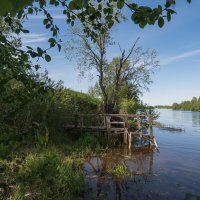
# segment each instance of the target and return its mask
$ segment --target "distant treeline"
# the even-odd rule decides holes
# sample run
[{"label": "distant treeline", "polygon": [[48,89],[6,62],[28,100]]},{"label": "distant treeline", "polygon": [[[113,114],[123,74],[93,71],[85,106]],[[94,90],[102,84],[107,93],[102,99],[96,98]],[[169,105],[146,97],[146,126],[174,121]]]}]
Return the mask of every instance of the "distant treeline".
[{"label": "distant treeline", "polygon": [[196,111],[200,111],[200,96],[199,98],[193,97],[192,100],[184,101],[180,103],[173,103],[172,108],[174,110],[187,110]]},{"label": "distant treeline", "polygon": [[155,108],[164,109],[172,109],[172,106],[166,105],[156,105]]},{"label": "distant treeline", "polygon": [[200,111],[200,96],[199,98],[193,97],[192,100],[184,101],[180,103],[174,103],[170,106],[171,105],[158,105],[154,106],[155,108],[164,109],[182,110],[196,111]]}]

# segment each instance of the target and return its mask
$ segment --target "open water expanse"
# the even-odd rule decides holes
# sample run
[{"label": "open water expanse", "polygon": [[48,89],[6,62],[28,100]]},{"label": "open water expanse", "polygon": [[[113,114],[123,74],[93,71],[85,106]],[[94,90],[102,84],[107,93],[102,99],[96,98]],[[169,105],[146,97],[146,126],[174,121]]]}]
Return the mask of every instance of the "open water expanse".
[{"label": "open water expanse", "polygon": [[[145,152],[135,153],[123,147],[119,149],[113,149],[104,156],[98,157],[88,158],[83,166],[86,176],[86,183],[87,181],[84,197],[84,199],[105,199],[114,200],[118,199],[153,200],[163,199],[178,200],[200,200],[200,112],[180,111],[175,111],[168,109],[159,109],[160,117],[157,121],[170,126],[179,127],[185,130],[181,132],[171,132],[166,130],[162,130],[158,128],[154,128],[154,133],[159,147],[159,151],[153,153]],[[129,178],[121,179],[117,179],[111,176],[106,170],[113,167],[118,164],[121,164],[128,167],[133,176]]]}]

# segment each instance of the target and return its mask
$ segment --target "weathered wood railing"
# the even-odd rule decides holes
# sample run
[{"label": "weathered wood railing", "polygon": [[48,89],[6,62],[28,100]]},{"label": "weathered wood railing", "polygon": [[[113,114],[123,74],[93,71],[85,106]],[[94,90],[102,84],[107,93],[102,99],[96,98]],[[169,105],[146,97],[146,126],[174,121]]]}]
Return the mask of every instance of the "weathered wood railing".
[{"label": "weathered wood railing", "polygon": [[[81,130],[86,129],[99,132],[106,132],[108,137],[109,137],[114,134],[122,134],[124,135],[123,140],[126,145],[127,143],[130,149],[131,147],[132,141],[132,137],[147,137],[149,138],[149,142],[151,145],[154,141],[153,130],[153,118],[151,115],[129,114],[75,114],[75,115],[68,117],[72,119],[68,121],[68,125],[65,126],[68,128],[74,128],[79,129]],[[129,124],[129,120],[136,122],[137,126],[138,127],[133,130],[132,130]],[[148,134],[143,130],[144,120],[147,126],[148,126],[149,134]]]}]

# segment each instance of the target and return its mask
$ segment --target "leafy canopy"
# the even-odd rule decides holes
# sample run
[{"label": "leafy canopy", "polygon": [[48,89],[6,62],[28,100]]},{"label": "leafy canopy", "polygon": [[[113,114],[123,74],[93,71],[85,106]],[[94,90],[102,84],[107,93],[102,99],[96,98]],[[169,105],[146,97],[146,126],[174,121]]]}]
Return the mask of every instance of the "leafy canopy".
[{"label": "leafy canopy", "polygon": [[[57,46],[60,52],[61,47],[59,38],[57,37],[59,33],[59,28],[54,22],[53,17],[48,9],[49,6],[52,6],[61,8],[64,16],[66,16],[66,23],[72,26],[76,23],[77,20],[81,22],[83,26],[83,30],[89,38],[90,36],[94,41],[97,36],[96,29],[104,33],[108,31],[114,24],[119,22],[119,19],[124,8],[128,8],[131,12],[131,18],[133,22],[143,28],[147,25],[153,25],[157,24],[160,28],[164,26],[166,20],[169,21],[171,20],[171,16],[176,13],[172,7],[176,4],[176,0],[166,0],[165,3],[160,4],[152,8],[152,7],[141,5],[132,0],[131,1],[123,0],[99,0],[95,1],[89,0],[52,0],[48,1],[42,0],[1,0],[0,14],[4,19],[7,24],[11,27],[12,31],[18,34],[21,32],[28,33],[29,31],[24,29],[22,24],[19,22],[27,18],[31,15],[40,14],[44,16],[43,21],[43,25],[52,33],[52,37],[48,39],[49,44],[49,48]],[[33,50],[31,47],[27,47],[28,49],[27,53],[34,57],[43,57],[48,63],[51,59],[50,56],[45,53],[49,49],[44,50],[37,48],[37,50]],[[16,16],[19,20],[17,28],[13,25],[13,16]],[[192,0],[187,0],[188,4]]]}]

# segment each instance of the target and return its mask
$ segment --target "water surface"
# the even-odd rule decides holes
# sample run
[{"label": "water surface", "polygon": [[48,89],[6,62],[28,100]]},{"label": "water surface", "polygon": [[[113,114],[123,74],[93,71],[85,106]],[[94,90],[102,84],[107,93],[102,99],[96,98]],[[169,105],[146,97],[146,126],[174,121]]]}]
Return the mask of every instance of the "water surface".
[{"label": "water surface", "polygon": [[[83,166],[86,176],[86,183],[87,181],[84,197],[86,199],[122,199],[155,200],[160,199],[195,200],[200,199],[200,112],[180,111],[176,111],[165,109],[159,109],[160,117],[157,121],[168,125],[180,127],[186,130],[183,132],[171,132],[154,128],[154,132],[159,148],[159,152],[136,152],[129,150],[125,147],[110,150],[105,156],[99,157],[88,158]],[[108,169],[115,167],[118,163],[128,167],[133,176],[128,178],[118,179],[107,173]]]}]

